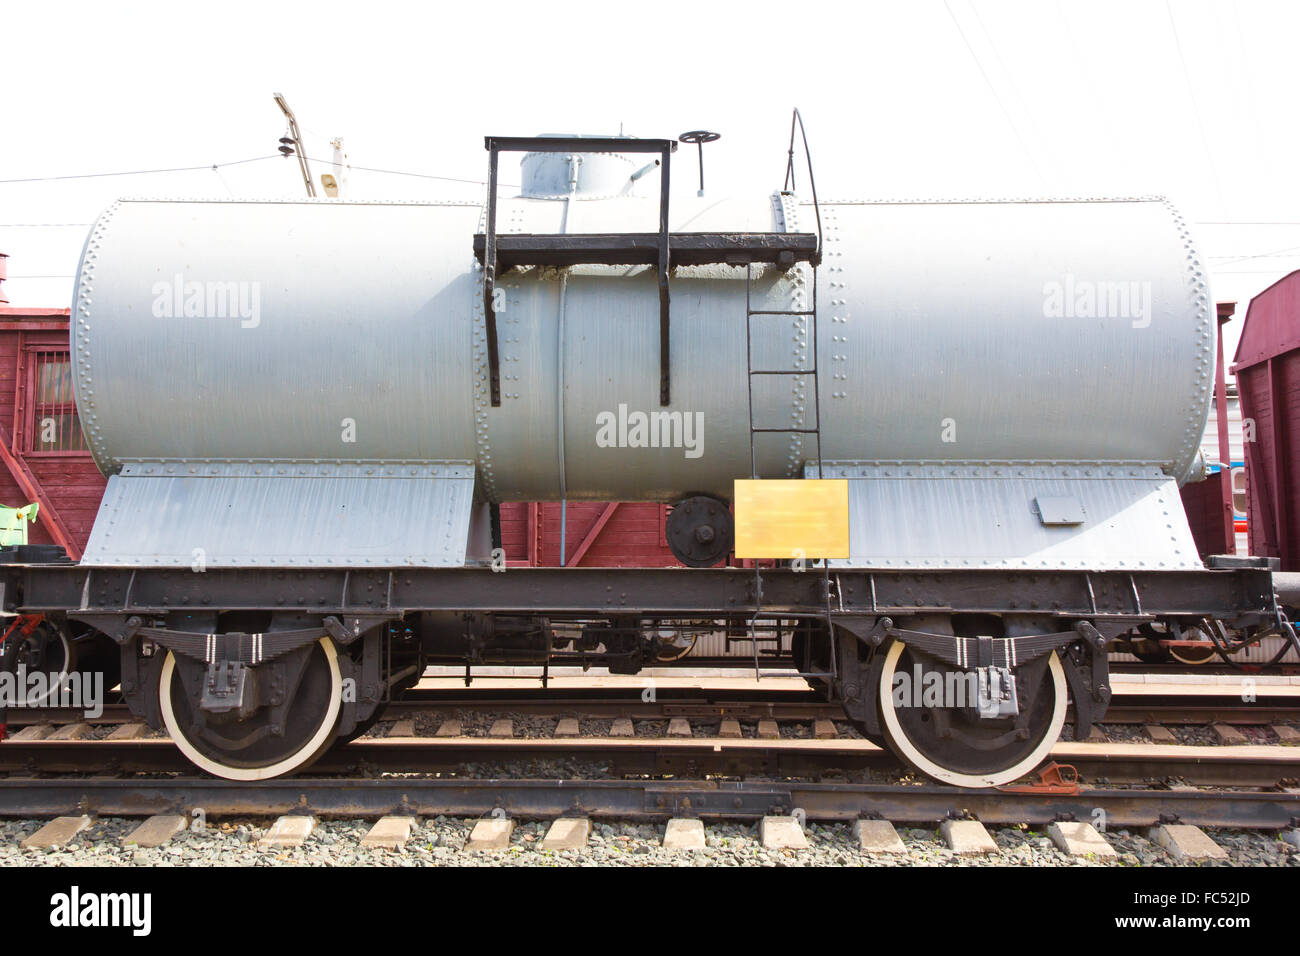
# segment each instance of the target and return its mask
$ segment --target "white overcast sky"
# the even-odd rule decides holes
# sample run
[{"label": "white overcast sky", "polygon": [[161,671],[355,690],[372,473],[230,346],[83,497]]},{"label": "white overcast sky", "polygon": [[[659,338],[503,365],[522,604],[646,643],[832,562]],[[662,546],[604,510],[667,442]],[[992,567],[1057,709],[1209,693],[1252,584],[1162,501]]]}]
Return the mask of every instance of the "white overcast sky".
[{"label": "white overcast sky", "polygon": [[[274,153],[286,125],[271,95],[283,91],[303,127],[310,157],[329,159],[329,139],[342,136],[353,165],[479,180],[487,168],[482,136],[572,132],[668,137],[702,126],[723,134],[705,153],[709,184],[717,194],[779,187],[791,106],[805,116],[821,193],[825,197],[1077,196],[1168,195],[1183,210],[1213,271],[1215,298],[1241,302],[1300,265],[1300,198],[1297,187],[1300,3],[1253,0],[921,0],[914,2],[553,2],[280,4],[263,3],[12,3],[0,14],[0,180],[226,163]],[[88,223],[117,196],[301,195],[297,164],[278,158],[214,170],[0,184],[0,251],[9,253],[8,297],[17,305],[65,306],[86,228],[31,224]],[[353,170],[351,197],[480,198],[482,186]],[[682,147],[674,181],[693,190],[693,149]]]}]

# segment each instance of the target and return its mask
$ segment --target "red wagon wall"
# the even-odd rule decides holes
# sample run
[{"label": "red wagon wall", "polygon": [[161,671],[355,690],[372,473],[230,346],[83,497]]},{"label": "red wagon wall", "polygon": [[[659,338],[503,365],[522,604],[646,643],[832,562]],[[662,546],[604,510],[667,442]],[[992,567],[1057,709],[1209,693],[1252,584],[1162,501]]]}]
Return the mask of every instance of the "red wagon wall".
[{"label": "red wagon wall", "polygon": [[1249,305],[1233,368],[1237,378],[1243,422],[1249,521],[1248,530],[1251,554],[1279,558],[1284,571],[1300,570],[1300,504],[1296,500],[1294,480],[1300,473],[1300,449],[1295,432],[1300,418],[1300,272],[1293,272],[1255,297]]},{"label": "red wagon wall", "polygon": [[63,545],[74,558],[80,558],[98,510],[106,483],[85,447],[72,399],[68,309],[33,309],[0,305],[0,503],[14,508],[35,501],[40,505],[36,524],[29,531],[29,542]]},{"label": "red wagon wall", "polygon": [[[1214,403],[1206,434],[1202,441],[1202,450],[1209,459],[1221,463],[1219,470],[1204,481],[1186,484],[1179,490],[1192,534],[1200,556],[1232,554],[1236,552],[1236,532],[1232,477],[1233,460],[1230,433],[1230,418],[1224,356],[1224,327],[1235,311],[1235,303],[1217,303],[1217,337]],[[1215,440],[1210,441],[1211,423]]]},{"label": "red wagon wall", "polygon": [[[653,567],[682,566],[673,556],[663,535],[668,506],[656,503],[634,502],[628,503],[570,502],[567,507],[565,543],[566,566],[619,567]],[[500,506],[502,541],[508,564],[522,566],[560,566],[561,504],[554,502],[537,503],[505,503]]]}]

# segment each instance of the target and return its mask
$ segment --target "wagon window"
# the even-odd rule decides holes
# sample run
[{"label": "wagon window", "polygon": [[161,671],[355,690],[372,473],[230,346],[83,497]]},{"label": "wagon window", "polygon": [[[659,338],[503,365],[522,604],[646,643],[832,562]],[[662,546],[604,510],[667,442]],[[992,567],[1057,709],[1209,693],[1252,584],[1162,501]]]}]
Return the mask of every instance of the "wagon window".
[{"label": "wagon window", "polygon": [[32,402],[32,415],[29,427],[29,450],[33,452],[85,452],[86,447],[74,399],[71,362],[67,350],[39,351],[33,354],[34,368]]}]

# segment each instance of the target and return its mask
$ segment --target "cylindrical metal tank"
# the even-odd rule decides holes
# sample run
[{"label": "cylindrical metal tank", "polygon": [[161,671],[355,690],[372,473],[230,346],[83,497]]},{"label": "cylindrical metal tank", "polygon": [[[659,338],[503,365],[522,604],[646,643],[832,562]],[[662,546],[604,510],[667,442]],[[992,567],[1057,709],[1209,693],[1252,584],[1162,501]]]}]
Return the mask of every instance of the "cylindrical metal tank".
[{"label": "cylindrical metal tank", "polygon": [[[597,267],[516,270],[498,279],[502,405],[489,405],[481,272],[471,246],[485,219],[478,203],[150,200],[116,202],[96,223],[85,246],[72,309],[77,398],[88,443],[106,474],[133,460],[453,461],[474,463],[482,494],[492,500],[674,500],[694,492],[730,497],[733,479],[750,474],[746,367],[746,269],[724,266],[678,269],[671,282],[671,407],[659,408],[658,297],[653,268]],[[827,461],[1153,462],[1181,482],[1193,468],[1210,398],[1214,353],[1209,293],[1185,224],[1162,199],[1083,201],[822,201],[824,257],[816,277],[822,454]],[[539,155],[524,160],[525,195],[498,204],[500,233],[655,231],[659,174],[623,157]],[[673,198],[672,231],[814,231],[812,203],[789,195],[733,200]],[[753,317],[753,368],[810,368],[815,356],[808,317],[781,315]],[[755,425],[812,427],[816,408],[810,376],[755,378]],[[803,264],[789,271],[755,267],[753,308],[811,309],[813,269]],[[760,435],[757,470],[764,477],[796,476],[817,453],[810,435]],[[642,447],[641,415],[665,440]]]}]

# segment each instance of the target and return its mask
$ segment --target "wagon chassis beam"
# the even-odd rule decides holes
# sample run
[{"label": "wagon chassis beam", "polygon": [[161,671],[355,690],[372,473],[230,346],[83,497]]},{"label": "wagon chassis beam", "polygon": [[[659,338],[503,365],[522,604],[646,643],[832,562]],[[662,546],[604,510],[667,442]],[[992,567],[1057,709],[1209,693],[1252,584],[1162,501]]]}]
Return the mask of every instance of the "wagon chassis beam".
[{"label": "wagon chassis beam", "polygon": [[[623,614],[722,617],[748,614],[754,605],[753,574],[746,569],[515,568],[500,574],[485,568],[302,569],[212,569],[202,572],[172,569],[31,565],[0,567],[0,602],[7,613],[65,612],[121,639],[127,614],[143,618],[234,610],[260,610],[287,615],[335,616],[354,634],[368,622],[426,610],[593,615]],[[833,619],[888,615],[903,626],[908,615],[974,613],[1089,621],[1105,634],[1162,616],[1196,616],[1248,623],[1274,620],[1277,610],[1271,573],[1262,567],[1218,570],[1152,571],[834,571]],[[768,617],[826,617],[822,575],[774,568],[764,573],[764,611]]]}]

